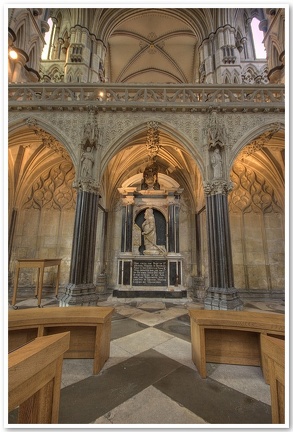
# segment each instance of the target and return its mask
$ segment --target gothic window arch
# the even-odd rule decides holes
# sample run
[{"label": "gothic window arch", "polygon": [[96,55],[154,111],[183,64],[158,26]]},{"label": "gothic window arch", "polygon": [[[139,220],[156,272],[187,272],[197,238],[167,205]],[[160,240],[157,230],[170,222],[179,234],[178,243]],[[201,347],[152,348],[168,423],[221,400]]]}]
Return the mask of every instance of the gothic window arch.
[{"label": "gothic window arch", "polygon": [[42,60],[46,60],[49,59],[49,54],[52,41],[53,31],[54,24],[51,18],[48,19],[49,30],[45,35],[45,44],[42,53]]},{"label": "gothic window arch", "polygon": [[263,43],[263,33],[259,28],[259,24],[260,22],[258,18],[254,17],[251,22],[251,26],[254,46],[255,58],[258,59],[266,58],[266,55]]}]

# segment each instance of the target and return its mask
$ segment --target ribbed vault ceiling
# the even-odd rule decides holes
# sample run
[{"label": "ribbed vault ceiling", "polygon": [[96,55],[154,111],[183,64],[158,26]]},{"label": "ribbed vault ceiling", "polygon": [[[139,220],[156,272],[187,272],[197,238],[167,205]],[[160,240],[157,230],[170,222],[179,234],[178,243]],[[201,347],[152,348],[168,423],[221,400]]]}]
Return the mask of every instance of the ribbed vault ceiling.
[{"label": "ribbed vault ceiling", "polygon": [[146,12],[140,15],[131,16],[116,27],[109,38],[108,49],[108,57],[110,74],[109,78],[111,82],[152,83],[189,83],[194,82],[195,66],[195,54],[198,41],[188,25],[175,16],[171,16],[159,11],[160,12]]}]

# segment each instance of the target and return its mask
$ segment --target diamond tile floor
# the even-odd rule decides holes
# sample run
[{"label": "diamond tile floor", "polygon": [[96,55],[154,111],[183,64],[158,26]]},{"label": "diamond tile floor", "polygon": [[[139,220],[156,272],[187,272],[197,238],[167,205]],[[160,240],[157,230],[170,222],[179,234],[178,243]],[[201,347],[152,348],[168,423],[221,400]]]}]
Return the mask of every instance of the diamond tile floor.
[{"label": "diamond tile floor", "polygon": [[[271,425],[270,388],[264,381],[260,367],[223,365],[208,363],[208,379],[201,379],[191,359],[190,326],[188,312],[189,308],[201,309],[203,306],[188,299],[121,299],[110,297],[106,301],[100,302],[98,306],[114,306],[115,310],[112,322],[110,357],[98,375],[92,376],[92,359],[79,360],[64,359],[63,368],[59,423],[68,427],[72,425],[101,424],[106,428],[125,427],[129,425],[140,427],[169,425],[187,427],[194,425],[242,425]],[[261,302],[245,303],[244,309],[262,312],[267,311],[281,313],[285,312],[284,304],[271,300]],[[16,306],[23,308],[36,306],[36,299],[20,300]],[[48,296],[42,300],[43,307],[59,306],[57,301]],[[9,417],[9,424],[15,423],[16,416],[14,411]]]}]

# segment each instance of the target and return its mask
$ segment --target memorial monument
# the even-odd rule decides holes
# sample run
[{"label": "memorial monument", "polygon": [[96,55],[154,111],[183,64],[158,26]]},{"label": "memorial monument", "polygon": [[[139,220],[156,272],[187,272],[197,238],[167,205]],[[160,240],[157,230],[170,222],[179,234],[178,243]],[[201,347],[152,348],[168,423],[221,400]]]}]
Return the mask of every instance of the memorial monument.
[{"label": "memorial monument", "polygon": [[[182,259],[179,246],[179,227],[180,195],[183,191],[175,180],[167,175],[160,172],[160,167],[157,161],[160,145],[158,123],[149,121],[148,126],[146,149],[148,157],[148,161],[142,172],[142,178],[138,176],[129,180],[131,187],[126,184],[119,190],[122,202],[122,218],[121,249],[118,260],[118,289],[115,293],[120,296],[150,296],[154,297],[156,293],[161,297],[181,297],[186,295],[186,290],[181,286],[182,276]],[[134,182],[138,186],[133,186]]]}]

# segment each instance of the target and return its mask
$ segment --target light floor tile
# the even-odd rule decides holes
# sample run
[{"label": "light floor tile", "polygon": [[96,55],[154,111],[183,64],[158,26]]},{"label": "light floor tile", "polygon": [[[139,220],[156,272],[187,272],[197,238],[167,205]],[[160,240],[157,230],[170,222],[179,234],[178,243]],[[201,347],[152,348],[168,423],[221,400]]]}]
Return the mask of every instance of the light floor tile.
[{"label": "light floor tile", "polygon": [[137,312],[130,317],[135,320],[149,326],[153,326],[158,325],[164,322],[178,317],[184,314],[186,314],[186,309],[180,308],[171,308],[169,309],[168,309],[152,313],[143,311],[137,310]]},{"label": "light floor tile", "polygon": [[137,313],[137,308],[126,305],[120,305],[115,307],[115,311],[119,314],[123,316],[129,317],[134,314]]},{"label": "light floor tile", "polygon": [[133,356],[127,351],[126,351],[122,348],[116,344],[116,341],[111,341],[110,344],[110,354],[109,358],[104,365],[102,370],[108,369],[109,368],[126,360]]},{"label": "light floor tile", "polygon": [[155,347],[165,342],[173,337],[173,336],[159,330],[151,327],[137,332],[121,338],[114,341],[115,345],[125,350],[131,354],[135,355],[147,350]]},{"label": "light floor tile", "polygon": [[265,383],[262,372],[260,367],[252,366],[226,365],[222,364],[208,364],[209,371],[207,376],[219,382],[244,394],[269,405],[271,405],[270,386]]},{"label": "light floor tile", "polygon": [[137,307],[143,309],[166,309],[165,303],[161,301],[155,301],[157,302],[151,301],[149,302],[138,302]]},{"label": "light floor tile", "polygon": [[141,424],[145,425],[158,424],[173,424],[179,425],[188,424],[192,425],[197,424],[206,424],[204,420],[187,409],[183,407],[153,387],[151,386],[144,390],[101,417],[94,422],[96,424],[121,424]]},{"label": "light floor tile", "polygon": [[191,343],[179,338],[175,337],[155,347],[155,350],[162,354],[167,356],[180,363],[194,370],[197,370],[192,360],[191,355]]}]

